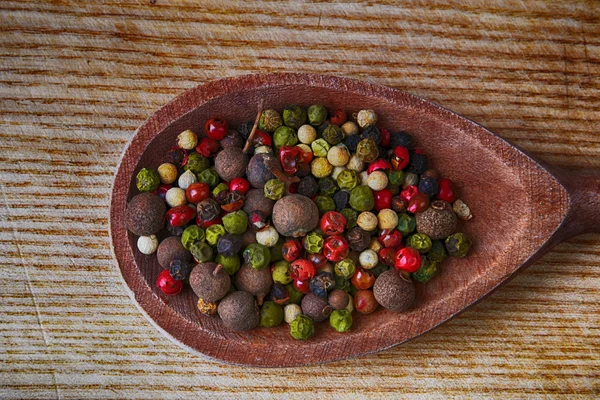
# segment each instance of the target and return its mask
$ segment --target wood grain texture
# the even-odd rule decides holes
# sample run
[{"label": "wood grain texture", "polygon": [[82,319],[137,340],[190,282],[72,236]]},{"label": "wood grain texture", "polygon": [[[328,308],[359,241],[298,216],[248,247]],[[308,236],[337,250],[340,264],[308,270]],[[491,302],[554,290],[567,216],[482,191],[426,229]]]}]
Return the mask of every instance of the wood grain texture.
[{"label": "wood grain texture", "polygon": [[157,2],[29,2],[5,1],[0,4],[0,172],[4,209],[0,221],[0,294],[0,395],[9,398],[171,398],[212,396],[216,398],[286,396],[331,397],[338,393],[372,398],[393,394],[404,397],[593,397],[600,392],[599,235],[587,235],[562,244],[485,301],[444,326],[408,344],[373,356],[321,366],[276,371],[227,366],[190,355],[166,339],[142,316],[126,294],[109,251],[107,220],[111,181],[121,150],[143,120],[177,94],[207,80],[253,72],[301,71],[353,77],[409,91],[465,115],[552,164],[581,168],[600,167],[599,105],[600,93],[600,11],[596,1],[561,2],[519,1],[453,3],[428,1],[405,4],[354,2],[334,5],[320,2]]}]

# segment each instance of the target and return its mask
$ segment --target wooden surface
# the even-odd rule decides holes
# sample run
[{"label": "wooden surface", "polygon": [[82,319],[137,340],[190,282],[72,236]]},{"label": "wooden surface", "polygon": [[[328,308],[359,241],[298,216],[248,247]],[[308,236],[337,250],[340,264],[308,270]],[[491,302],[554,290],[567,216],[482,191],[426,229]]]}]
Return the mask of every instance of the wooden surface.
[{"label": "wooden surface", "polygon": [[296,71],[343,75],[407,90],[469,117],[548,162],[578,168],[600,168],[600,13],[597,1],[557,3],[528,1],[434,3],[424,2],[400,6],[353,3],[334,5],[319,2],[263,3],[190,2],[178,4],[156,1],[119,3],[21,2],[5,1],[0,4],[0,178],[4,207],[0,220],[0,308],[0,396],[11,398],[152,397],[159,398],[204,397],[332,396],[343,393],[356,397],[408,396],[433,398],[474,396],[512,398],[595,397],[600,393],[600,236],[590,234],[563,243],[491,297],[440,328],[412,342],[372,356],[315,367],[273,370],[229,366],[190,355],[161,335],[140,313],[127,295],[109,249],[107,229],[108,204],[112,178],[120,153],[138,125],[159,107],[184,90],[208,80],[251,72]]}]

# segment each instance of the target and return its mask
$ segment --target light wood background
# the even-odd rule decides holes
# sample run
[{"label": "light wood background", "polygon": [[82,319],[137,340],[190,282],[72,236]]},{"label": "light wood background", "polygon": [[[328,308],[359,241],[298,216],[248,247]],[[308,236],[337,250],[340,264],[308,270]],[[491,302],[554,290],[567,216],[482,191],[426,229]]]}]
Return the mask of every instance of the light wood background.
[{"label": "light wood background", "polygon": [[281,398],[330,398],[343,393],[353,398],[404,397],[592,398],[600,394],[600,234],[584,236],[561,245],[492,296],[440,328],[405,345],[367,357],[315,367],[272,370],[230,366],[191,355],[161,335],[138,310],[127,295],[109,249],[107,218],[111,181],[120,153],[138,125],[154,111],[181,92],[205,81],[240,74],[273,71],[299,71],[341,75],[383,84],[418,94],[473,119],[549,163],[600,170],[600,3],[596,1],[456,1],[451,6],[445,1],[328,3],[323,1],[269,2],[188,1],[4,1],[0,2],[0,180],[3,207],[0,216],[0,398]]}]

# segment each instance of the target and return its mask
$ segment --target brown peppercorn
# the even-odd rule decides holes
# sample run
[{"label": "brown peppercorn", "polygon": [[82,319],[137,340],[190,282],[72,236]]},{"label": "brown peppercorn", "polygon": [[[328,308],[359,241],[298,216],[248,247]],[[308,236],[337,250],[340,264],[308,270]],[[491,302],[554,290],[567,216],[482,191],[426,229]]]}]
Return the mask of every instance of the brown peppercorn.
[{"label": "brown peppercorn", "polygon": [[348,242],[350,248],[355,251],[360,252],[364,250],[368,247],[371,240],[371,236],[368,232],[357,226],[349,230],[346,235]]},{"label": "brown peppercorn", "polygon": [[163,226],[165,220],[166,210],[166,206],[163,200],[157,195],[150,193],[140,193],[132,198],[127,207],[125,214],[125,224],[128,230],[139,236],[148,236],[157,233]]},{"label": "brown peppercorn", "polygon": [[242,148],[244,145],[244,141],[238,131],[231,129],[229,129],[227,134],[224,138],[219,141],[221,147],[224,148],[233,147],[237,147]]},{"label": "brown peppercorn", "polygon": [[324,320],[331,314],[332,308],[328,303],[326,298],[322,298],[318,296],[313,293],[309,293],[303,297],[301,303],[302,313],[312,318],[315,322],[319,322]]},{"label": "brown peppercorn", "polygon": [[346,292],[340,289],[336,289],[329,293],[328,300],[329,304],[333,309],[337,310],[341,310],[347,307],[349,302],[349,298]]},{"label": "brown peppercorn", "polygon": [[223,270],[221,266],[213,262],[205,262],[195,266],[190,275],[189,279],[190,285],[195,294],[206,302],[215,302],[223,298],[227,293],[230,287],[231,282],[228,274]]},{"label": "brown peppercorn", "polygon": [[235,273],[234,283],[237,289],[247,292],[257,297],[259,305],[261,304],[265,296],[270,293],[273,282],[272,275],[269,268],[264,268],[260,270],[254,269],[248,264],[244,263],[236,274]]},{"label": "brown peppercorn", "polygon": [[277,231],[283,236],[302,237],[308,232],[316,228],[319,223],[319,211],[316,205],[310,198],[297,194],[292,194],[284,197],[277,201],[274,206],[272,216],[273,224]]},{"label": "brown peppercorn", "polygon": [[388,270],[379,275],[374,284],[373,291],[376,301],[385,308],[395,312],[400,312],[405,311],[411,308],[415,299],[415,288],[411,280],[406,278],[397,271],[393,270]]},{"label": "brown peppercorn", "polygon": [[243,207],[242,209],[249,215],[255,211],[260,211],[263,215],[268,216],[272,214],[275,201],[269,199],[264,196],[264,190],[260,189],[250,189],[246,194]]},{"label": "brown peppercorn", "polygon": [[157,259],[160,265],[165,269],[171,268],[170,267],[171,262],[177,260],[187,262],[191,262],[192,258],[192,254],[184,247],[179,236],[173,236],[167,238],[160,243],[157,250]]},{"label": "brown peppercorn", "polygon": [[254,188],[263,189],[266,182],[277,177],[271,172],[271,171],[266,162],[273,161],[278,167],[278,169],[281,169],[277,160],[272,154],[264,153],[256,154],[249,161],[246,171],[247,179]]},{"label": "brown peppercorn", "polygon": [[219,304],[217,311],[224,325],[228,328],[235,331],[246,331],[254,328],[258,326],[260,322],[260,311],[253,296],[245,291],[236,291],[224,297]]},{"label": "brown peppercorn", "polygon": [[422,212],[415,214],[416,224],[416,229],[418,233],[422,233],[428,235],[433,240],[437,240],[444,239],[455,232],[457,224],[457,218],[450,204],[441,200],[437,200],[432,202],[429,208]]},{"label": "brown peppercorn", "polygon": [[238,147],[228,147],[220,151],[215,158],[215,169],[217,173],[223,180],[228,182],[237,177],[243,177],[249,162],[248,156]]}]

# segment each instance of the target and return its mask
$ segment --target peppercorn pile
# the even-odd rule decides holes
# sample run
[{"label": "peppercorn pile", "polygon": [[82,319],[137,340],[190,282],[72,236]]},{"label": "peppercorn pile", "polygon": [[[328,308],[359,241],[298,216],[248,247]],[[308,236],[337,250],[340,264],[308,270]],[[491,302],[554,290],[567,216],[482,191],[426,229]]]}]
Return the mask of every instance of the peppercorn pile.
[{"label": "peppercorn pile", "polygon": [[352,312],[371,314],[379,305],[396,312],[408,311],[415,303],[415,282],[423,284],[434,278],[446,256],[465,257],[471,245],[470,237],[457,231],[457,221],[472,218],[469,207],[457,197],[453,183],[429,167],[427,155],[415,145],[409,133],[388,131],[377,126],[377,116],[373,110],[362,110],[348,120],[346,112],[338,108],[331,116],[323,105],[312,105],[307,109],[294,105],[280,112],[271,109],[260,111],[255,121],[229,129],[228,122],[218,117],[208,120],[200,137],[188,129],[181,133],[173,147],[165,152],[164,161],[157,169],[142,168],[135,177],[139,192],[127,205],[125,223],[130,232],[138,236],[138,249],[142,254],[155,255],[162,269],[156,284],[165,295],[177,295],[187,282],[198,297],[198,310],[206,316],[218,316],[229,330],[244,331],[260,326],[273,327],[286,321],[294,339],[308,339],[314,334],[314,323],[327,320],[335,331],[345,332],[352,328]]}]

